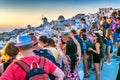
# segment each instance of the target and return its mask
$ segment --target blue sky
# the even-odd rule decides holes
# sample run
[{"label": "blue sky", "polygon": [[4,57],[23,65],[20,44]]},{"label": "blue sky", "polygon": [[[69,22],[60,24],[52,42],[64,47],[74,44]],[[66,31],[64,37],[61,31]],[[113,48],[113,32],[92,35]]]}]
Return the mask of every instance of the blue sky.
[{"label": "blue sky", "polygon": [[1,9],[0,16],[0,30],[5,30],[6,28],[4,27],[9,27],[9,29],[13,29],[17,27],[26,27],[27,24],[31,24],[33,26],[38,26],[42,23],[40,19],[42,15],[48,17],[49,22],[50,21],[53,19],[56,20],[60,14],[61,15],[65,16],[65,18],[69,18],[74,16],[78,13],[92,13],[97,12],[99,8],[107,7],[120,8],[119,4],[120,2],[120,0],[0,0],[0,11]]}]

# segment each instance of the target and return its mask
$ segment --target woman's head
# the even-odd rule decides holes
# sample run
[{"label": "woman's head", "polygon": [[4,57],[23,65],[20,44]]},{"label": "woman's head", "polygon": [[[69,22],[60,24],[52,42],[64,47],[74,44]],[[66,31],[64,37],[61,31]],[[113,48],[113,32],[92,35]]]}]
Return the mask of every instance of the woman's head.
[{"label": "woman's head", "polygon": [[2,50],[1,54],[3,58],[5,61],[6,63],[10,58],[11,56],[12,58],[16,56],[18,54],[19,50],[18,49],[15,45],[16,44],[12,42],[8,42],[4,47]]},{"label": "woman's head", "polygon": [[94,33],[93,36],[95,41],[98,41],[99,37],[100,37],[99,33]]},{"label": "woman's head", "polygon": [[66,53],[67,55],[71,54],[75,54],[77,51],[77,47],[75,43],[74,44],[73,40],[70,39],[66,44]]},{"label": "woman's head", "polygon": [[53,47],[57,46],[55,45],[55,41],[53,39],[49,38],[48,41],[48,46]]},{"label": "woman's head", "polygon": [[100,37],[99,33],[94,33],[93,35],[95,43],[98,43],[96,42],[100,43],[100,47],[101,46],[103,45],[103,41],[101,35]]}]

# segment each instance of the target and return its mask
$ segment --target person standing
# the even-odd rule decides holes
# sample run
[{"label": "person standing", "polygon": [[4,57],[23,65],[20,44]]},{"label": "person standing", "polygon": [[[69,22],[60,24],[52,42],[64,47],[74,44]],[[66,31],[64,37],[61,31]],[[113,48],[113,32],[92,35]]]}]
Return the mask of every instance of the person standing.
[{"label": "person standing", "polygon": [[[33,52],[32,45],[33,47],[33,42],[28,34],[21,34],[23,35],[18,35],[17,38],[17,42],[15,46],[17,46],[19,50],[19,52],[22,56],[23,57],[19,60],[25,61],[23,62],[30,66],[33,62],[33,61],[37,63],[39,63],[39,60],[45,59],[46,60],[44,64],[44,68],[43,68],[46,73],[50,73],[54,75],[56,79],[57,80],[63,80],[64,76],[64,73],[54,64],[49,60],[45,58],[34,55],[36,54]],[[14,62],[14,63],[11,64],[6,70],[0,78],[0,80],[26,80],[26,73],[19,65]]]},{"label": "person standing", "polygon": [[80,46],[78,42],[74,37],[74,35],[73,37],[71,33],[70,32],[70,36],[72,39],[71,38],[68,42],[67,40],[66,47],[66,51],[65,49],[66,53],[63,52],[60,47],[61,41],[60,39],[57,44],[57,49],[62,56],[63,56],[63,60],[65,65],[64,69],[65,71],[65,75],[67,80],[79,80],[78,73],[78,69],[77,71],[78,67],[78,63],[80,59],[81,55],[81,50]]},{"label": "person standing", "polygon": [[92,48],[88,48],[88,50],[93,52],[93,58],[94,66],[96,74],[96,80],[100,80],[100,68],[101,70],[100,63],[101,59],[100,50],[101,46],[102,48],[103,43],[101,38],[99,34],[100,33],[95,33],[93,34],[94,38],[94,47]]}]

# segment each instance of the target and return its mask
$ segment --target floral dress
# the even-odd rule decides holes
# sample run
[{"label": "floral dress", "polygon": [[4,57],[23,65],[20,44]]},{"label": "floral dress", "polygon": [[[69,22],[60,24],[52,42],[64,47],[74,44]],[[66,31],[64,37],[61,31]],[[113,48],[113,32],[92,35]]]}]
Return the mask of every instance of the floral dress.
[{"label": "floral dress", "polygon": [[79,57],[77,57],[77,60],[74,71],[72,72],[71,73],[70,65],[71,65],[70,61],[71,61],[69,56],[67,55],[66,54],[67,59],[67,63],[64,68],[66,69],[64,69],[65,71],[65,76],[66,76],[65,80],[80,80],[78,76],[78,67]]}]

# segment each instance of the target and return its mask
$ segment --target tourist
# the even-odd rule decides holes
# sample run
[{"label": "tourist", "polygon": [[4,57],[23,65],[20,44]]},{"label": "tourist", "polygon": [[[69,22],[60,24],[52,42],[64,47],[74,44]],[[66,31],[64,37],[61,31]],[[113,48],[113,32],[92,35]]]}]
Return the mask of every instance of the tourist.
[{"label": "tourist", "polygon": [[88,50],[93,52],[93,58],[94,66],[96,74],[96,80],[100,80],[100,64],[101,58],[100,53],[100,49],[102,46],[103,45],[102,40],[99,34],[97,33],[95,33],[93,34],[94,38],[94,47],[92,48],[88,48]]},{"label": "tourist", "polygon": [[[63,80],[64,76],[64,73],[55,65],[50,61],[49,60],[42,57],[36,56],[34,53],[32,48],[33,42],[28,34],[24,34],[22,35],[18,35],[17,40],[17,44],[14,46],[17,46],[19,50],[19,52],[22,56],[23,57],[19,60],[25,61],[24,62],[30,66],[33,61],[37,63],[38,63],[40,59],[44,59],[46,60],[44,65],[44,69],[46,73],[50,73],[54,75],[56,78],[56,80]],[[26,73],[16,62],[14,63],[13,63],[8,67],[4,73],[0,78],[0,80],[26,80]]]},{"label": "tourist", "polygon": [[112,53],[113,49],[113,41],[112,32],[109,27],[108,29],[107,27],[106,32],[106,36],[105,34],[106,42],[106,58],[107,56],[105,64],[106,62],[109,66],[111,63],[110,59],[111,59],[110,53]]},{"label": "tourist", "polygon": [[79,80],[78,73],[78,63],[80,59],[79,55],[80,56],[81,56],[81,52],[80,54],[81,50],[80,46],[78,42],[74,37],[74,35],[73,37],[71,33],[70,32],[70,36],[72,39],[71,38],[68,42],[67,40],[66,47],[66,53],[63,52],[60,47],[61,40],[58,41],[57,48],[60,54],[62,54],[64,59],[63,59],[65,66],[65,75],[67,80]]},{"label": "tourist", "polygon": [[1,55],[2,59],[2,63],[0,65],[0,74],[2,74],[11,63],[15,60],[16,60],[16,57],[19,52],[18,48],[16,47],[14,42],[9,41],[8,43],[7,41],[7,43],[2,50],[1,54],[2,56]]}]

